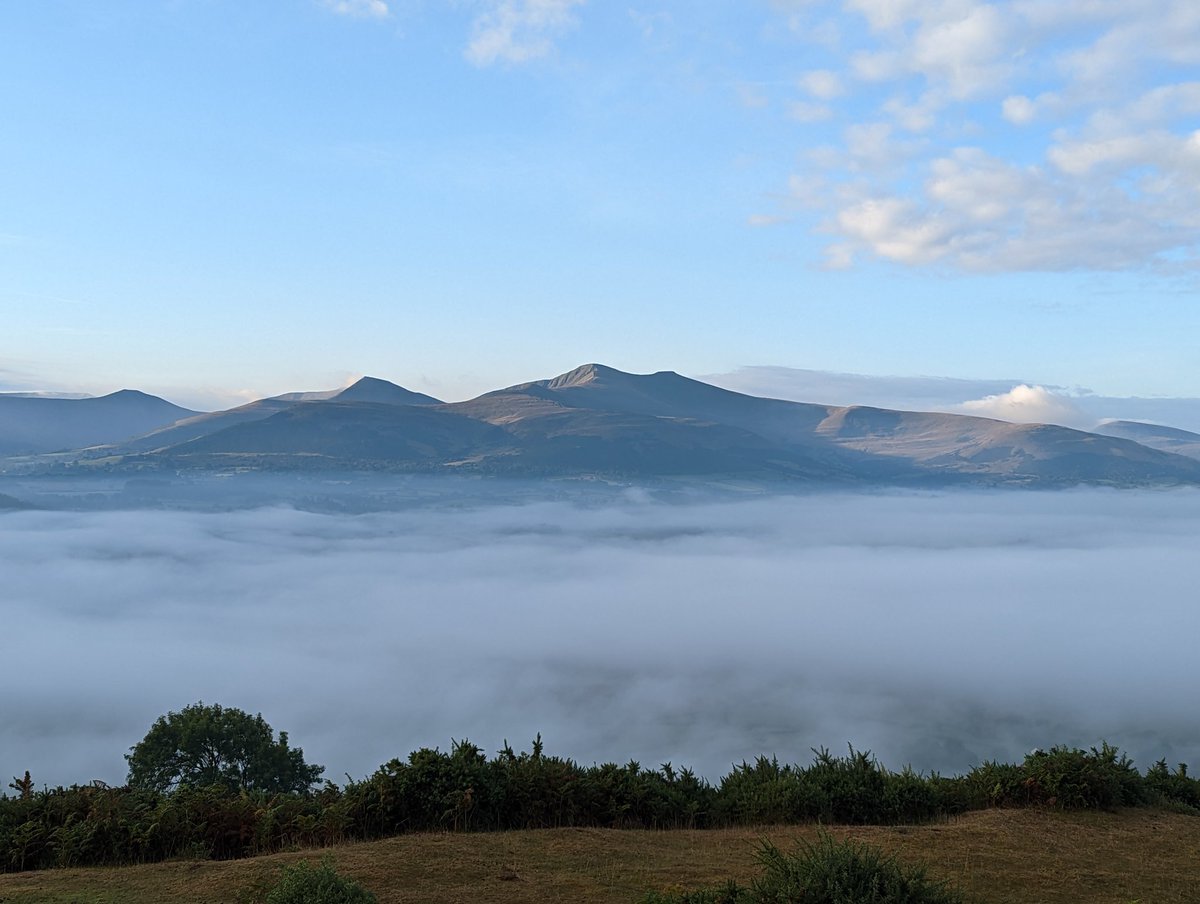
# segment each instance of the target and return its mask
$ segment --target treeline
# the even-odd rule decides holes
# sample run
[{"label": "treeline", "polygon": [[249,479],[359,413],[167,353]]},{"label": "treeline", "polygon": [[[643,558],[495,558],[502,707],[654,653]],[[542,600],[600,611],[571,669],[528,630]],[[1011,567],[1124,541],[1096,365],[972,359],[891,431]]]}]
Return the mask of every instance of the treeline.
[{"label": "treeline", "polygon": [[1108,745],[1087,750],[1064,747],[1030,753],[1021,764],[984,763],[962,776],[948,777],[885,769],[869,754],[852,750],[844,757],[820,749],[809,766],[786,765],[765,757],[736,767],[715,785],[671,764],[648,770],[635,763],[582,766],[572,760],[544,754],[540,737],[529,752],[518,753],[507,746],[491,759],[469,742],[454,743],[450,751],[423,749],[384,765],[369,778],[304,794],[234,793],[223,787],[183,787],[168,793],[93,785],[37,790],[28,776],[11,784],[12,793],[0,797],[0,867],[8,871],[74,866],[142,863],[181,857],[224,859],[422,831],[482,831],[576,826],[665,829],[811,822],[869,824],[916,823],[989,806],[1040,806],[1083,809],[1162,804],[1200,814],[1200,782],[1161,761],[1142,774],[1127,757]]}]

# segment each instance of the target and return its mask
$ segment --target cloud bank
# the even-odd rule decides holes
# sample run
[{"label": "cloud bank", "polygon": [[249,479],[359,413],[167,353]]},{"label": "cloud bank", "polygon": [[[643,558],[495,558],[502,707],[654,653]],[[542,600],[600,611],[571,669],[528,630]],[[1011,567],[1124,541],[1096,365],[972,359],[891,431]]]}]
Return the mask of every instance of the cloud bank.
[{"label": "cloud bank", "polygon": [[339,517],[276,509],[209,514],[170,512],[19,512],[0,517],[7,615],[0,652],[0,772],[51,784],[125,777],[122,756],[158,715],[201,699],[262,713],[335,778],[365,775],[392,756],[466,737],[490,750],[544,733],[548,750],[585,759],[684,763],[714,778],[745,757],[766,753],[806,762],[812,745],[870,747],[888,764],[959,772],[986,758],[1016,759],[1031,747],[1109,739],[1140,759],[1200,762],[1200,735],[1188,694],[1200,615],[1193,603],[1192,539],[1200,529],[1200,494],[1092,491],[1046,494],[842,495],[685,506],[639,502],[588,508],[550,504]]}]

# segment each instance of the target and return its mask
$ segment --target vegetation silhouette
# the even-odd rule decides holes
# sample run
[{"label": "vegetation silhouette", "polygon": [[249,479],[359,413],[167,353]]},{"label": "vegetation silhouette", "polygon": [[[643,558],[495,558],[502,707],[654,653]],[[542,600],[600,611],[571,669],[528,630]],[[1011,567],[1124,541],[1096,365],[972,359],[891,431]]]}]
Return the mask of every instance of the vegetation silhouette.
[{"label": "vegetation silhouette", "polygon": [[134,789],[164,792],[180,787],[221,786],[231,791],[264,791],[274,793],[305,793],[319,779],[324,770],[322,766],[305,764],[301,748],[290,749],[286,731],[276,740],[273,731],[260,714],[252,716],[239,709],[206,704],[202,701],[158,718],[146,735],[125,758],[129,764],[128,785]]},{"label": "vegetation silhouette", "polygon": [[[1087,750],[1062,746],[1032,752],[1019,764],[987,762],[955,777],[885,769],[870,753],[851,748],[845,757],[818,748],[809,766],[786,764],[765,756],[736,766],[715,784],[669,762],[651,770],[635,762],[586,765],[545,753],[540,736],[520,754],[507,744],[491,758],[470,741],[454,741],[448,751],[424,748],[384,764],[366,779],[310,787],[321,767],[302,765],[301,753],[274,737],[260,716],[231,722],[253,727],[274,765],[285,764],[285,780],[275,771],[217,769],[167,783],[168,768],[149,773],[154,779],[113,789],[100,783],[36,790],[28,774],[10,785],[16,796],[0,795],[0,870],[147,863],[180,856],[225,859],[424,831],[486,831],[564,827],[697,829],[778,824],[915,824],[983,808],[1040,806],[1101,809],[1153,805],[1200,815],[1200,783],[1182,766],[1173,772],[1160,760],[1143,775],[1121,751],[1107,744]],[[168,728],[189,720],[167,718],[157,721]],[[144,750],[172,749],[170,744],[154,744]]]}]

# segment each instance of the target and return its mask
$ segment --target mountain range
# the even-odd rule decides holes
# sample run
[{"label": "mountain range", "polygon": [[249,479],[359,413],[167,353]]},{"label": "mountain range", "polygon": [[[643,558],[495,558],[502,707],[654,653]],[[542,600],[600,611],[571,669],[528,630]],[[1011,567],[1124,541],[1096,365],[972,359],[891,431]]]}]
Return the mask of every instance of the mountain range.
[{"label": "mountain range", "polygon": [[1018,424],[972,416],[782,401],[736,393],[667,371],[638,376],[590,363],[553,378],[510,386],[464,402],[447,403],[379,379],[365,378],[340,391],[283,394],[217,413],[196,413],[142,393],[126,391],[95,399],[0,398],[0,455],[22,455],[22,467],[95,474],[167,472],[351,470],[544,477],[736,479],[838,485],[997,485],[1056,486],[1080,483],[1119,485],[1200,484],[1200,435],[1155,425],[1113,421],[1091,433],[1047,424]]}]

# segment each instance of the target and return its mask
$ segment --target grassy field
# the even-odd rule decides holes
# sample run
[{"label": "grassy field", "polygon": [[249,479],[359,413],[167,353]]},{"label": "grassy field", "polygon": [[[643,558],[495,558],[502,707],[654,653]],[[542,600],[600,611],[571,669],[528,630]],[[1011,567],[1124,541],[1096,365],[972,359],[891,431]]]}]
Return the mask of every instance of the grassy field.
[{"label": "grassy field", "polygon": [[[359,880],[385,904],[568,902],[575,904],[632,904],[647,890],[688,887],[755,875],[754,853],[759,840],[766,837],[787,848],[797,839],[815,837],[816,827],[657,832],[578,829],[482,834],[417,834],[330,849],[340,871]],[[833,830],[879,846],[905,859],[925,861],[934,876],[954,881],[984,904],[1192,904],[1200,903],[1200,818],[1145,809],[1108,813],[1070,813],[1031,809],[976,811],[946,823],[916,827],[876,827]],[[0,902],[7,904],[96,904],[181,902],[233,904],[254,881],[271,880],[282,864],[321,857],[321,852],[308,851],[233,862],[179,862],[124,868],[62,870],[0,875]]]}]

